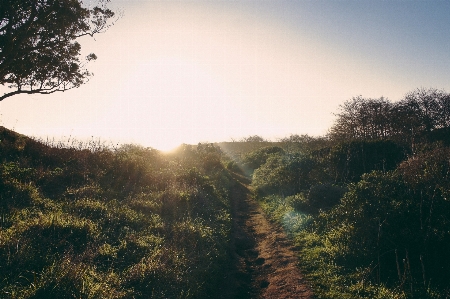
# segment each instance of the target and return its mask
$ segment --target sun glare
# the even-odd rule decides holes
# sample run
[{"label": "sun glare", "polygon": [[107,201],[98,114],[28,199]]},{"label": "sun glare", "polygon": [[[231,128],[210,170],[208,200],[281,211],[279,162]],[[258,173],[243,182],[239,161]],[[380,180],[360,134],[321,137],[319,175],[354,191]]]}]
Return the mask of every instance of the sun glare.
[{"label": "sun glare", "polygon": [[136,143],[162,150],[170,150],[184,143],[213,142],[230,140],[252,135],[260,135],[266,138],[281,138],[291,134],[323,135],[332,122],[332,112],[346,99],[354,95],[381,96],[374,91],[392,89],[392,80],[377,80],[372,64],[363,69],[360,62],[299,30],[289,27],[281,20],[254,13],[239,6],[210,2],[140,2],[128,9],[124,18],[104,34],[98,36],[95,41],[88,39],[82,41],[83,49],[95,52],[100,58],[88,68],[96,74],[89,83],[67,93],[44,96],[21,97],[19,101],[6,101],[1,103],[3,124],[26,134],[45,136],[75,135],[80,136],[99,136],[107,140],[118,140],[123,143]]},{"label": "sun glare", "polygon": [[[166,150],[183,143],[196,143],[200,141],[222,141],[253,134],[279,135],[286,130],[288,119],[302,119],[303,108],[310,104],[302,100],[302,87],[309,84],[306,70],[292,64],[288,57],[298,57],[297,49],[293,48],[288,34],[277,35],[278,31],[271,29],[253,17],[241,15],[238,27],[233,23],[234,15],[221,12],[216,20],[211,19],[207,11],[202,10],[181,12],[176,9],[167,8],[161,15],[155,14],[151,21],[153,25],[142,34],[146,36],[147,44],[140,39],[135,41],[140,60],[133,61],[131,57],[128,69],[132,64],[132,69],[125,72],[124,82],[116,97],[119,104],[110,106],[108,114],[126,127],[119,130],[120,135],[143,141],[153,147]],[[312,125],[305,120],[305,125]]]}]

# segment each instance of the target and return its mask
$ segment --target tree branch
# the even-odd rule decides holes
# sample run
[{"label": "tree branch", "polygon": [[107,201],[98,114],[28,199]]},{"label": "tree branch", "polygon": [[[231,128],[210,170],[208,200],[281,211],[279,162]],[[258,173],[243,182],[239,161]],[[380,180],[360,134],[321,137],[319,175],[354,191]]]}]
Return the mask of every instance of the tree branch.
[{"label": "tree branch", "polygon": [[2,96],[0,96],[0,102],[9,97],[20,94],[51,94],[58,91],[63,92],[77,87],[75,86],[71,87],[65,87],[62,89],[58,87],[58,88],[45,89],[45,88],[38,89],[32,90],[17,90],[12,92],[6,93]]}]

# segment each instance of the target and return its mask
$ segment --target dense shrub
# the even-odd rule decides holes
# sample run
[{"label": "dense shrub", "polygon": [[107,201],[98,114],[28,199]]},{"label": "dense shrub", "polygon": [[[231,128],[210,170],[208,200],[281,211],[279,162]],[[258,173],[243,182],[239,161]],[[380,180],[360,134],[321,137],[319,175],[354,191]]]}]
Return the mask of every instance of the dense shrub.
[{"label": "dense shrub", "polygon": [[282,148],[274,146],[267,146],[269,147],[264,147],[246,154],[242,159],[242,166],[246,174],[252,174],[254,170],[265,164],[267,160],[270,156],[277,155],[281,155],[285,152]]},{"label": "dense shrub", "polygon": [[315,160],[314,160],[309,157],[296,154],[290,155],[281,155],[275,154],[268,157],[266,162],[260,167],[254,171],[252,183],[260,195],[269,194],[281,194],[285,196],[293,195],[302,191],[308,190],[313,182],[312,177],[312,171],[316,164]]},{"label": "dense shrub", "polygon": [[310,189],[307,195],[308,206],[311,212],[323,210],[327,210],[333,207],[339,203],[342,197],[347,190],[345,187],[329,184],[331,183],[321,184],[313,185]]},{"label": "dense shrub", "polygon": [[375,141],[360,141],[342,142],[332,147],[329,158],[329,162],[331,163],[335,178],[336,181],[345,182],[357,182],[364,173],[368,173],[374,170],[387,171],[395,169],[398,165],[405,157],[405,152],[403,148],[392,141],[388,140],[377,140]]},{"label": "dense shrub", "polygon": [[450,210],[450,151],[443,142],[415,145],[417,153],[407,158],[404,148],[391,140],[351,140],[338,143],[332,147],[305,154],[269,154],[264,163],[254,170],[252,183],[262,206],[269,215],[281,224],[294,239],[300,251],[301,263],[319,298],[447,298],[450,294],[450,261],[448,257],[450,239],[449,228]]}]

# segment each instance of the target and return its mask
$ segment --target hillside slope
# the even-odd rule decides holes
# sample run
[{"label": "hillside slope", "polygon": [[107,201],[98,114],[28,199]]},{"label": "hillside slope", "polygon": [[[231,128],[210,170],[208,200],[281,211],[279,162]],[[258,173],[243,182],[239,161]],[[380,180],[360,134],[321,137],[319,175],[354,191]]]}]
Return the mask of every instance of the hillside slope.
[{"label": "hillside slope", "polygon": [[229,201],[231,179],[220,163],[220,157],[213,149],[186,147],[171,156],[164,156],[160,152],[135,146],[125,146],[115,150],[103,148],[97,144],[88,144],[86,149],[62,148],[49,146],[0,127],[0,261],[0,298],[206,298],[216,291],[222,280],[222,267],[229,262],[228,248],[231,225]]}]

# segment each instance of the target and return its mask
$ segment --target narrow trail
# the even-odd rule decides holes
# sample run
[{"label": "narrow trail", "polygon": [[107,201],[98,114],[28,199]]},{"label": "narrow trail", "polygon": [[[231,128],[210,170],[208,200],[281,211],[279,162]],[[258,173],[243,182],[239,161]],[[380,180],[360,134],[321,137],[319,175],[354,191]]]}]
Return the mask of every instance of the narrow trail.
[{"label": "narrow trail", "polygon": [[312,291],[300,272],[296,255],[293,247],[281,228],[267,220],[263,211],[252,197],[248,186],[249,182],[244,177],[235,177],[239,181],[233,189],[232,207],[233,219],[232,246],[234,265],[230,265],[230,270],[225,279],[224,290],[221,295],[221,299],[229,298],[244,299],[256,298],[261,299],[280,299],[287,298],[310,299],[314,298]]}]

